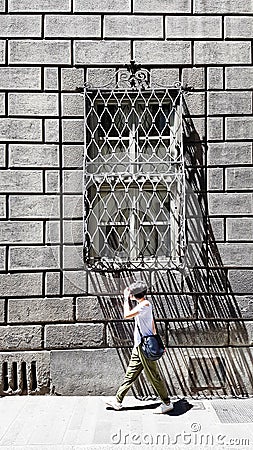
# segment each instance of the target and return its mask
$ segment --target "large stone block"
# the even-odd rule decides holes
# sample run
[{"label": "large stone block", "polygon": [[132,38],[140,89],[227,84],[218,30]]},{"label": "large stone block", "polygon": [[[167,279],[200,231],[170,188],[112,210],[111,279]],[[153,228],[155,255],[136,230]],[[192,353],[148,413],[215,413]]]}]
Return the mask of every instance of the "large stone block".
[{"label": "large stone block", "polygon": [[59,217],[60,212],[59,203],[59,197],[55,195],[10,195],[10,218],[25,218],[29,217],[34,218],[38,218]]},{"label": "large stone block", "polygon": [[45,330],[45,347],[54,349],[61,348],[92,348],[103,347],[105,343],[104,340],[104,324],[93,324],[85,323],[87,324],[57,325],[46,325]]},{"label": "large stone block", "polygon": [[36,295],[42,295],[42,273],[9,273],[7,274],[0,274],[0,296],[5,297],[10,297]]},{"label": "large stone block", "polygon": [[86,294],[87,288],[87,283],[86,274],[83,270],[79,271],[75,270],[75,271],[68,270],[70,271],[65,270],[63,273],[63,294],[66,295]]},{"label": "large stone block", "polygon": [[71,244],[82,244],[83,240],[83,227],[84,225],[83,220],[64,220],[63,225],[63,241],[66,245],[66,243]]},{"label": "large stone block", "polygon": [[253,32],[253,18],[248,16],[244,16],[238,17],[231,16],[225,18],[225,37],[228,38],[237,38],[241,39],[243,38],[247,38],[251,39]]},{"label": "large stone block", "polygon": [[154,16],[138,16],[115,15],[111,16],[107,15],[109,16],[105,16],[105,37],[115,38],[119,37],[126,38],[163,38],[163,26],[162,17]]},{"label": "large stone block", "polygon": [[45,192],[48,193],[60,193],[60,171],[56,170],[48,170],[46,171],[45,172],[45,185],[46,183]]},{"label": "large stone block", "polygon": [[253,168],[249,167],[243,167],[239,168],[227,168],[226,171],[226,186],[227,190],[247,190],[249,191],[253,189]]},{"label": "large stone block", "polygon": [[191,43],[187,41],[135,41],[135,58],[137,63],[146,64],[168,64],[172,65],[187,64],[191,64]]},{"label": "large stone block", "polygon": [[[253,295],[236,295],[235,298],[239,309],[244,319],[253,319]],[[252,273],[251,275],[251,281],[252,279]],[[251,287],[251,291],[252,293],[252,289]]]},{"label": "large stone block", "polygon": [[222,92],[212,92],[208,94],[208,114],[213,115],[235,114],[239,115],[240,114],[250,114],[252,109],[252,100],[251,95],[247,92],[229,92],[226,91]]},{"label": "large stone block", "polygon": [[64,218],[72,218],[79,219],[83,218],[83,196],[79,195],[67,195],[65,194],[63,198],[63,212]]},{"label": "large stone block", "polygon": [[253,12],[253,6],[251,0],[224,0],[222,3],[218,0],[195,0],[195,7],[194,12],[197,13],[205,13],[203,14],[210,13],[214,14],[229,13],[227,14],[236,13],[247,13]]},{"label": "large stone block", "polygon": [[10,40],[9,43],[9,62],[12,64],[52,64],[56,65],[67,64],[71,64],[71,58],[70,41],[64,40],[59,41],[55,40]]},{"label": "large stone block", "polygon": [[58,268],[60,263],[59,246],[24,246],[20,247],[16,246],[17,247],[9,247],[9,261],[10,269],[33,269],[37,269]]},{"label": "large stone block", "polygon": [[0,89],[9,90],[23,90],[40,89],[41,85],[41,69],[37,67],[31,67],[33,68],[25,67],[0,67]]},{"label": "large stone block", "polygon": [[117,64],[123,64],[129,62],[130,58],[130,41],[75,41],[75,64],[79,65],[108,64],[112,65]]},{"label": "large stone block", "polygon": [[118,12],[116,13],[125,12],[130,12],[131,10],[131,4],[130,0],[117,0],[117,4],[113,1],[109,0],[104,0],[101,4],[101,0],[94,0],[91,2],[88,0],[74,0],[74,12],[92,12],[96,13],[103,12]]},{"label": "large stone block", "polygon": [[225,240],[224,231],[224,219],[216,218],[212,218],[210,219],[211,231],[213,234],[215,241],[223,241]]},{"label": "large stone block", "polygon": [[250,295],[253,291],[253,270],[240,270],[236,269],[232,270],[233,269],[229,270],[229,280],[232,292],[236,294],[245,293]]},{"label": "large stone block", "polygon": [[5,301],[4,299],[0,299],[0,324],[4,324],[5,322]]},{"label": "large stone block", "polygon": [[60,138],[60,132],[59,119],[45,119],[45,141],[48,142],[59,142]]},{"label": "large stone block", "polygon": [[167,39],[180,38],[221,38],[222,32],[222,23],[220,17],[212,16],[174,16],[166,16],[166,35]]},{"label": "large stone block", "polygon": [[41,17],[38,15],[28,15],[30,16],[22,15],[17,15],[1,14],[0,19],[0,37],[8,38],[15,37],[22,37],[26,38],[31,37],[41,37]]},{"label": "large stone block", "polygon": [[13,170],[0,170],[0,192],[7,192],[11,193],[18,192],[16,193],[33,192],[43,192],[42,182],[42,171],[38,170],[37,171],[29,170],[24,170],[20,171],[11,169]]},{"label": "large stone block", "polygon": [[199,347],[215,345],[216,347],[223,346],[228,344],[228,331],[226,322],[216,322],[216,323],[205,321],[196,321],[192,322],[187,322],[169,323],[167,328],[168,336],[168,346],[189,346],[193,347],[195,346]]},{"label": "large stone block", "polygon": [[234,143],[226,142],[220,143],[208,143],[208,151],[207,155],[208,157],[208,165],[215,165],[213,166],[222,165],[252,164],[252,154],[251,143],[243,142]]},{"label": "large stone block", "polygon": [[5,94],[4,93],[0,93],[0,116],[5,116],[6,112],[5,98]]},{"label": "large stone block", "polygon": [[63,248],[63,268],[66,269],[78,269],[76,270],[84,269],[83,250],[83,245],[72,245],[66,246],[66,244]]},{"label": "large stone block", "polygon": [[37,142],[42,140],[42,123],[41,119],[22,119],[6,118],[2,118],[0,121],[0,139],[10,141],[32,141]]},{"label": "large stone block", "polygon": [[252,199],[252,195],[247,193],[236,194],[232,193],[211,193],[208,195],[209,199],[209,211],[210,215],[218,215],[216,216],[223,215],[243,215],[252,214],[253,212]]},{"label": "large stone block", "polygon": [[95,296],[91,297],[92,296],[87,296],[85,297],[78,297],[76,300],[76,311],[77,321],[82,322],[82,321],[91,320],[89,321],[98,320],[102,320],[106,317],[106,313],[104,313],[105,308],[103,306],[103,302]]},{"label": "large stone block", "polygon": [[54,116],[58,115],[58,94],[34,93],[36,94],[26,93],[9,93],[9,115],[25,115],[32,116],[36,115],[43,116]]},{"label": "large stone block", "polygon": [[13,352],[4,352],[0,353],[0,364],[2,368],[5,366],[6,372],[4,382],[1,378],[0,385],[0,395],[10,395],[17,394],[21,395],[30,394],[40,395],[49,394],[50,390],[50,353],[45,351],[29,351],[21,352],[17,351]]},{"label": "large stone block", "polygon": [[144,12],[177,13],[191,13],[191,5],[190,0],[173,0],[169,2],[165,0],[134,0],[134,12]]},{"label": "large stone block", "polygon": [[205,73],[203,68],[195,68],[190,67],[192,68],[183,68],[182,73],[182,77],[183,85],[186,85],[191,86],[195,89],[201,89],[205,88]]},{"label": "large stone block", "polygon": [[208,171],[207,175],[208,175],[207,179],[208,183],[208,190],[223,190],[223,169],[221,168],[209,168]]},{"label": "large stone block", "polygon": [[51,272],[46,272],[45,283],[45,294],[48,295],[53,295],[55,296],[60,295],[61,287],[61,273],[59,272],[53,272],[49,271]]},{"label": "large stone block", "polygon": [[243,321],[237,322],[230,322],[229,325],[230,341],[230,345],[234,345],[238,346],[243,345],[243,346],[248,345],[253,345],[253,322],[251,321],[246,321],[248,322]]},{"label": "large stone block", "polygon": [[252,89],[253,87],[253,67],[228,67],[225,69],[226,81],[226,88],[229,89]]},{"label": "large stone block", "polygon": [[63,91],[75,91],[77,87],[82,87],[84,83],[84,69],[80,67],[81,68],[65,68],[61,69],[61,82],[62,86],[61,86]]},{"label": "large stone block", "polygon": [[27,0],[9,0],[8,5],[9,12],[46,12],[51,12],[49,11],[57,12],[55,11],[64,12],[71,12],[71,0],[35,0],[31,3],[27,2]]},{"label": "large stone block", "polygon": [[83,191],[83,170],[64,170],[63,173],[63,192],[66,193],[80,193],[80,195]]},{"label": "large stone block", "polygon": [[62,395],[114,395],[120,383],[124,376],[124,368],[122,365],[121,358],[116,349],[98,349],[93,351],[85,350],[73,350],[51,351],[50,370],[51,379],[55,392]]},{"label": "large stone block", "polygon": [[6,145],[4,144],[0,144],[0,167],[2,168],[6,166]]},{"label": "large stone block", "polygon": [[227,218],[227,240],[230,241],[253,241],[253,218]]},{"label": "large stone block", "polygon": [[[223,135],[223,118],[221,117],[208,117],[207,120],[207,134],[208,140],[218,141],[223,140],[224,136]],[[195,119],[194,122],[195,124]]]},{"label": "large stone block", "polygon": [[59,243],[60,245],[61,238],[60,236],[61,232],[60,221],[52,220],[50,220],[46,222],[46,243],[51,243],[49,244],[55,243]]},{"label": "large stone block", "polygon": [[9,167],[55,167],[59,166],[59,149],[57,145],[53,145],[19,144],[10,144],[9,149]]},{"label": "large stone block", "polygon": [[54,37],[58,38],[63,37],[69,38],[70,37],[77,37],[88,38],[100,37],[101,33],[101,20],[100,16],[96,15],[95,16],[89,15],[47,15],[45,19],[45,37]]},{"label": "large stone block", "polygon": [[64,145],[63,148],[63,167],[67,167],[83,169],[84,148],[84,146],[82,145]]},{"label": "large stone block", "polygon": [[190,116],[200,115],[204,115],[205,113],[205,94],[203,93],[192,93],[194,94],[188,96],[187,99],[187,106]]},{"label": "large stone block", "polygon": [[58,322],[65,321],[69,322],[73,321],[73,298],[31,298],[33,299],[24,298],[22,299],[9,299],[8,306],[8,323],[37,323]]},{"label": "large stone block", "polygon": [[207,75],[208,89],[211,90],[218,90],[218,89],[222,90],[223,88],[223,70],[225,70],[221,67],[209,67],[207,71]]},{"label": "large stone block", "polygon": [[45,67],[44,70],[44,82],[45,90],[58,90],[59,88],[58,69],[59,68],[49,67]]},{"label": "large stone block", "polygon": [[175,82],[179,81],[179,70],[176,68],[172,68],[166,69],[168,68],[161,69],[157,69],[153,68],[152,70],[151,68],[151,77],[152,83],[157,84],[160,86],[174,86]]},{"label": "large stone block", "polygon": [[218,243],[218,248],[222,262],[225,265],[223,266],[250,267],[253,265],[253,243]]},{"label": "large stone block", "polygon": [[84,112],[84,104],[83,95],[77,94],[63,94],[62,97],[62,108],[63,116],[82,116],[83,118]]},{"label": "large stone block", "polygon": [[5,64],[5,41],[1,40],[0,43],[0,62],[1,64]]},{"label": "large stone block", "polygon": [[86,77],[86,81],[88,81],[88,85],[96,88],[100,88],[101,86],[105,86],[108,88],[115,85],[115,69],[113,68],[88,68],[87,70]]},{"label": "large stone block", "polygon": [[6,195],[0,195],[0,216],[1,218],[5,218],[6,216]]},{"label": "large stone block", "polygon": [[252,116],[248,117],[230,117],[226,118],[226,139],[229,140],[236,140],[253,139],[253,120]]},{"label": "large stone block", "polygon": [[1,270],[5,271],[6,269],[6,247],[0,247],[0,270]]},{"label": "large stone block", "polygon": [[32,326],[0,326],[0,349],[9,351],[12,350],[27,350],[38,349],[42,348],[42,327],[38,325]]},{"label": "large stone block", "polygon": [[82,120],[74,119],[63,119],[62,124],[63,122],[63,141],[66,142],[83,142],[84,138],[84,127],[83,118]]},{"label": "large stone block", "polygon": [[235,41],[237,42],[229,41],[200,41],[194,43],[195,54],[194,59],[194,64],[226,64],[230,65],[237,64],[251,64],[250,51],[250,43],[245,41]]},{"label": "large stone block", "polygon": [[15,244],[20,243],[43,243],[43,222],[19,221],[0,221],[0,243],[11,243]]}]

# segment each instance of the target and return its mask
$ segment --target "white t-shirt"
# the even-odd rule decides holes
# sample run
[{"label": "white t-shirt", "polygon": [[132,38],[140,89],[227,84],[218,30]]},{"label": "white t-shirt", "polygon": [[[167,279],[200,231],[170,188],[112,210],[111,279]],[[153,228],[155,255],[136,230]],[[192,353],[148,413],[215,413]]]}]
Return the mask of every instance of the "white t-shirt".
[{"label": "white t-shirt", "polygon": [[[137,305],[139,312],[135,317],[134,340],[134,348],[138,346],[141,342],[141,336],[145,336],[152,335],[153,331],[152,322],[153,324],[152,306],[150,302],[146,300],[141,302]],[[140,335],[138,328],[138,325],[142,334]]]}]

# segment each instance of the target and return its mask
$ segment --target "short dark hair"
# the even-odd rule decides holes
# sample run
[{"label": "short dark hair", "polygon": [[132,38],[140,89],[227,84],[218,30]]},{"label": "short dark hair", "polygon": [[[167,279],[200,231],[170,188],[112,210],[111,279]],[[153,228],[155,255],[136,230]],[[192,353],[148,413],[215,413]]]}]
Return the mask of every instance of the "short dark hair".
[{"label": "short dark hair", "polygon": [[130,293],[136,297],[136,298],[140,299],[144,297],[146,295],[147,291],[147,284],[142,281],[137,281],[133,283],[129,286]]}]

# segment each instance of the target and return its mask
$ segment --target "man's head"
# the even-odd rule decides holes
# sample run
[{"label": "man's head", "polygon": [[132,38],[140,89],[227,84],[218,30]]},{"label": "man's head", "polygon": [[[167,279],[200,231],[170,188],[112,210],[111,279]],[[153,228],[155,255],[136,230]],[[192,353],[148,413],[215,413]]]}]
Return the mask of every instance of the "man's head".
[{"label": "man's head", "polygon": [[141,299],[146,295],[147,291],[147,286],[144,282],[140,281],[136,281],[129,286],[130,294],[131,295],[135,297],[137,299]]}]

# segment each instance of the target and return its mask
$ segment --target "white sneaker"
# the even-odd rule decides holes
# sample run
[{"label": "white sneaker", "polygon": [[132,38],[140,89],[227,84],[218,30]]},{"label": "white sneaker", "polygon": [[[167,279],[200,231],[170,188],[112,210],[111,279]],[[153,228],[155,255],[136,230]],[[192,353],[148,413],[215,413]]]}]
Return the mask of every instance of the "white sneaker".
[{"label": "white sneaker", "polygon": [[159,407],[155,409],[153,413],[156,414],[164,414],[169,412],[173,410],[174,407],[172,403],[167,404],[163,403],[159,406]]},{"label": "white sneaker", "polygon": [[122,403],[121,403],[115,398],[111,400],[106,400],[106,405],[110,407],[115,410],[121,410],[122,408]]}]

